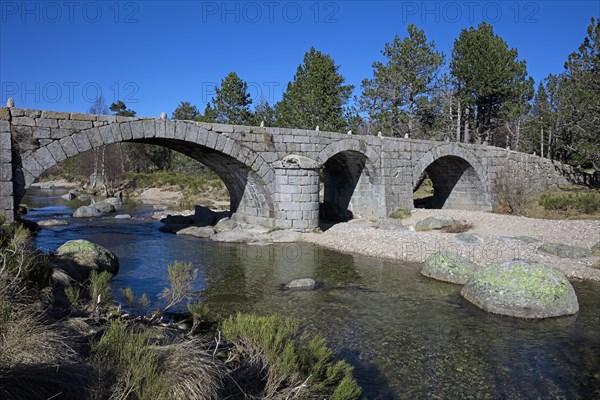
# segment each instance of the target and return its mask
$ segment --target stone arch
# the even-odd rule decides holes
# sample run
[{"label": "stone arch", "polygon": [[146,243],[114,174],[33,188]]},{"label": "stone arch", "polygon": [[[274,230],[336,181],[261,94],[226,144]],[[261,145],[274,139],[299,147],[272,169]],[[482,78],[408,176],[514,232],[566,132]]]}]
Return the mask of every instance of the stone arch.
[{"label": "stone arch", "polygon": [[153,119],[128,119],[121,121],[115,121],[107,124],[78,131],[43,146],[20,159],[21,178],[17,175],[15,197],[19,200],[34,181],[47,169],[70,157],[108,144],[124,142],[133,142],[160,145],[183,153],[202,162],[218,174],[229,191],[231,211],[236,213],[236,218],[241,221],[269,226],[273,224],[274,210],[272,195],[276,177],[269,164],[257,153],[213,128],[212,124],[184,121]]},{"label": "stone arch", "polygon": [[321,215],[322,219],[337,222],[350,219],[354,213],[366,217],[377,217],[382,210],[382,188],[380,180],[379,161],[379,156],[365,141],[353,138],[339,140],[328,145],[318,154],[317,161],[323,168],[323,178],[324,188],[322,210]]},{"label": "stone arch", "polygon": [[413,169],[413,177],[412,186],[415,191],[421,180],[423,173],[427,172],[433,184],[434,193],[427,207],[432,208],[447,208],[464,209],[491,210],[491,199],[488,180],[482,164],[472,152],[456,143],[449,143],[434,148],[419,159]]}]

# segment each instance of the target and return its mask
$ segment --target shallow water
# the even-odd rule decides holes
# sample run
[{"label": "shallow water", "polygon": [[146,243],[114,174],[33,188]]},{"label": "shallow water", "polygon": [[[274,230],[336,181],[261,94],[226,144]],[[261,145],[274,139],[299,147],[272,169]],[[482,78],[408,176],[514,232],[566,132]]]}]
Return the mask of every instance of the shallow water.
[{"label": "shallow water", "polygon": [[[528,321],[486,314],[459,297],[460,286],[435,281],[421,276],[419,264],[390,262],[361,256],[344,254],[307,244],[286,244],[262,246],[216,244],[212,241],[158,232],[159,223],[148,219],[152,209],[146,206],[128,206],[126,212],[137,218],[130,220],[116,220],[111,217],[94,219],[69,219],[73,209],[59,196],[66,191],[31,189],[23,201],[34,209],[26,217],[34,221],[45,218],[69,218],[68,226],[42,229],[37,236],[36,243],[43,250],[52,251],[69,239],[84,238],[107,247],[117,254],[121,265],[119,273],[113,280],[114,289],[130,287],[138,294],[145,293],[157,304],[157,295],[166,285],[166,266],[175,260],[190,261],[200,270],[194,286],[195,295],[208,303],[213,310],[225,314],[238,310],[267,314],[272,313],[299,319],[306,327],[323,334],[338,357],[347,359],[356,369],[355,374],[369,399],[401,399],[408,398],[437,399],[497,399],[600,398],[600,283],[574,282],[581,309],[576,316],[537,321]],[[280,284],[301,277],[313,277],[324,284],[317,291],[293,292],[279,290]]]}]

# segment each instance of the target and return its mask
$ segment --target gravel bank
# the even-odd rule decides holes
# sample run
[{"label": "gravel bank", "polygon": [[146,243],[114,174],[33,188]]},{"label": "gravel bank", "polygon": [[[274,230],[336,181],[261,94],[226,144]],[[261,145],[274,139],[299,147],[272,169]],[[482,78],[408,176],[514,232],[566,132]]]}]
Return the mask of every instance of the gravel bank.
[{"label": "gravel bank", "polygon": [[[354,253],[400,261],[411,261],[422,262],[432,253],[443,250],[454,251],[481,265],[496,261],[500,262],[517,258],[535,261],[557,268],[570,278],[600,281],[600,270],[589,267],[598,261],[598,256],[578,259],[569,259],[538,253],[537,249],[543,242],[553,242],[589,248],[600,241],[600,220],[545,220],[481,212],[458,210],[426,210],[420,209],[414,211],[410,217],[402,221],[403,227],[391,230],[377,228],[375,222],[360,220],[336,225],[323,234],[307,233],[302,235],[302,240],[347,253]],[[429,232],[414,232],[414,224],[427,217],[435,215],[447,215],[459,220],[464,220],[474,225],[469,232],[478,236],[479,243],[466,243],[459,240],[456,235],[437,231]],[[526,236],[540,240],[532,243],[528,243],[510,238],[517,236]]]}]

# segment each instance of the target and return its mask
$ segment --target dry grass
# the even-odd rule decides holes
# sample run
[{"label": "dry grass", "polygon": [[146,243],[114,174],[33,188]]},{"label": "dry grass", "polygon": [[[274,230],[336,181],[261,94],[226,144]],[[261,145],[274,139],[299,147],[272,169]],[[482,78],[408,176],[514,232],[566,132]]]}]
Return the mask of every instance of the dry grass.
[{"label": "dry grass", "polygon": [[586,213],[571,207],[567,207],[564,209],[548,209],[543,205],[548,202],[541,199],[545,197],[562,198],[571,196],[574,197],[590,195],[600,196],[600,190],[577,185],[567,186],[552,188],[545,191],[531,194],[527,198],[526,205],[522,215],[533,218],[550,219],[600,219],[600,209],[594,212]]},{"label": "dry grass", "polygon": [[467,220],[462,220],[452,225],[446,226],[442,228],[441,229],[442,232],[447,233],[463,233],[468,231],[472,229],[474,226],[473,224],[466,221]]}]

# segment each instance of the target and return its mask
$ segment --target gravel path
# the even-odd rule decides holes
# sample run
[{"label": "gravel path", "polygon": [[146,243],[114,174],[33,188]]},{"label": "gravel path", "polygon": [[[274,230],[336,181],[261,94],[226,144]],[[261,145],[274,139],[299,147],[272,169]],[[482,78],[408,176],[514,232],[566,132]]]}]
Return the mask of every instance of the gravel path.
[{"label": "gravel path", "polygon": [[[593,264],[598,262],[598,257],[575,259],[562,258],[538,253],[537,248],[544,242],[551,242],[583,247],[588,249],[600,241],[600,220],[546,220],[481,212],[458,210],[428,210],[418,209],[410,217],[402,221],[402,226],[392,230],[389,226],[378,228],[376,223],[370,221],[358,220],[343,224],[337,224],[323,234],[307,233],[302,235],[302,240],[340,251],[401,261],[413,261],[422,262],[432,253],[443,250],[455,251],[481,265],[496,261],[500,262],[517,258],[535,261],[557,268],[570,278],[600,281],[600,269],[590,268]],[[438,231],[426,232],[414,232],[414,224],[427,217],[435,215],[448,215],[457,220],[464,220],[474,225],[469,232],[475,234],[480,240],[476,243],[466,243],[458,239],[456,234],[444,233]],[[540,240],[529,244],[514,238],[515,236],[526,236]]]}]

